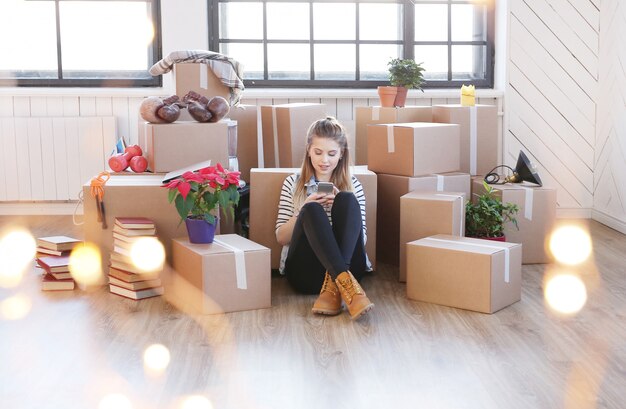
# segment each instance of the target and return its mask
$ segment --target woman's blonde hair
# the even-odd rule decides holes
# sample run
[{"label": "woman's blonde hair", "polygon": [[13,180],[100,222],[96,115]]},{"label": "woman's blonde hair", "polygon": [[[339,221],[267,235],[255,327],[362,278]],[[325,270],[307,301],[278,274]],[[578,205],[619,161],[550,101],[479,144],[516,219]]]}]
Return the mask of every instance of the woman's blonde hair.
[{"label": "woman's blonde hair", "polygon": [[311,177],[315,175],[315,171],[311,162],[309,151],[314,137],[327,138],[331,139],[339,145],[340,149],[340,158],[335,169],[332,172],[330,180],[340,191],[354,191],[350,170],[350,154],[347,139],[346,131],[342,124],[335,118],[331,116],[313,122],[308,130],[307,135],[304,158],[302,163],[300,175],[294,187],[293,201],[295,210],[298,211],[306,199],[307,193],[306,185],[309,181]]}]

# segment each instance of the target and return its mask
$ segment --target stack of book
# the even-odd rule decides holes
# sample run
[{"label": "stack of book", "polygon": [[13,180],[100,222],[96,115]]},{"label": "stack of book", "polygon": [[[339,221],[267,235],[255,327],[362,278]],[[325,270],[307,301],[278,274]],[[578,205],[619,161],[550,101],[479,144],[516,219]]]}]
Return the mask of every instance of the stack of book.
[{"label": "stack of book", "polygon": [[110,264],[108,276],[110,292],[125,297],[136,300],[162,295],[164,291],[160,277],[160,271],[146,273],[136,267],[131,258],[131,247],[138,240],[145,237],[155,236],[156,230],[154,222],[150,219],[142,217],[116,217],[113,232],[113,250],[110,255]]},{"label": "stack of book", "polygon": [[69,268],[69,255],[61,256],[45,256],[37,257],[36,261],[38,266],[46,272],[42,276],[42,291],[67,290],[73,290],[75,287],[75,283],[71,276]]},{"label": "stack of book", "polygon": [[47,237],[41,237],[36,239],[36,243],[37,247],[36,250],[38,254],[43,255],[65,256],[69,254],[73,248],[83,241],[67,236],[49,236]]}]

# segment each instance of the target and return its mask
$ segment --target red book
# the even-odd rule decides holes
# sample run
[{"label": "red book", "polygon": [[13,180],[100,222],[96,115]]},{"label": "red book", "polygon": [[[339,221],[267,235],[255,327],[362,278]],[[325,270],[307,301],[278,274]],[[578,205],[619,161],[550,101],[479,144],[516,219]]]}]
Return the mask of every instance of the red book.
[{"label": "red book", "polygon": [[47,256],[45,257],[40,257],[36,259],[37,263],[41,267],[49,273],[65,272],[69,271],[69,256]]},{"label": "red book", "polygon": [[73,290],[75,287],[75,283],[73,279],[56,279],[48,274],[43,274],[41,280],[42,286],[42,290],[45,291],[68,290]]},{"label": "red book", "polygon": [[143,217],[117,217],[115,220],[115,224],[125,229],[154,229],[155,227],[153,220]]},{"label": "red book", "polygon": [[111,293],[135,300],[153,297],[161,295],[164,293],[164,289],[162,286],[150,288],[134,291],[123,288],[110,284],[109,287]]}]

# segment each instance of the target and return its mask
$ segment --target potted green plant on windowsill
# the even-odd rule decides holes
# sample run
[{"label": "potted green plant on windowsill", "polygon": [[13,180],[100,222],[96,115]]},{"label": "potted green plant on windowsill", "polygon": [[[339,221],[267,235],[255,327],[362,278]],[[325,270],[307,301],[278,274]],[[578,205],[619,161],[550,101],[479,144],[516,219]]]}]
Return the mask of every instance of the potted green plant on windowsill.
[{"label": "potted green plant on windowsill", "polygon": [[393,105],[400,108],[405,106],[408,89],[417,89],[423,91],[422,86],[424,79],[423,75],[424,69],[422,66],[423,63],[417,63],[412,59],[392,58],[387,64],[388,66],[390,85],[397,87],[397,94]]},{"label": "potted green plant on windowsill", "polygon": [[469,237],[502,241],[506,241],[504,234],[504,227],[507,222],[511,222],[518,228],[516,217],[520,207],[512,203],[504,203],[495,196],[494,188],[483,181],[485,191],[482,195],[477,195],[476,202],[469,201],[466,205],[466,236]]}]

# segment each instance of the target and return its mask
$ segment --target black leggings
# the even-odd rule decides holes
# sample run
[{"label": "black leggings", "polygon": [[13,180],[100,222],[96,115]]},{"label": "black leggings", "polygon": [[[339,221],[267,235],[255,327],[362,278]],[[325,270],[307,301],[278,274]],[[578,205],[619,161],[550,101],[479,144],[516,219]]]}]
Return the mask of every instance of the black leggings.
[{"label": "black leggings", "polygon": [[302,208],[295,223],[285,266],[285,274],[289,282],[296,291],[310,294],[319,293],[327,270],[334,279],[343,271],[350,270],[358,281],[362,278],[366,270],[366,255],[364,246],[361,214],[359,204],[354,194],[350,192],[341,192],[336,195],[331,212],[332,226],[322,205],[314,202],[305,204]]}]

